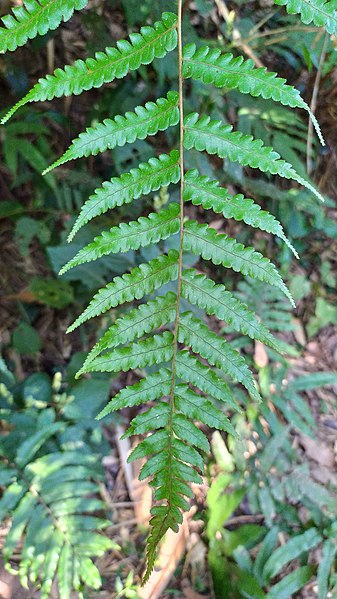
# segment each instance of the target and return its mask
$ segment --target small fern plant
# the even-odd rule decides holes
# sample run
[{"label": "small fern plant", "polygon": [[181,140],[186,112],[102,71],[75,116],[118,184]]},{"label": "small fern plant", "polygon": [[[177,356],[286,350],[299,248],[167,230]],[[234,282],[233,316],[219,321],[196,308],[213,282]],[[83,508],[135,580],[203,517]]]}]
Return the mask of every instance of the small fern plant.
[{"label": "small fern plant", "polygon": [[[255,402],[260,399],[255,380],[242,355],[200,318],[182,308],[186,302],[227,323],[236,330],[277,350],[279,343],[254,313],[224,287],[197,270],[185,267],[185,256],[192,253],[197,257],[280,289],[293,304],[291,295],[273,263],[259,253],[205,224],[188,219],[186,209],[190,203],[279,237],[296,254],[280,223],[251,199],[231,192],[195,169],[185,172],[185,153],[191,150],[206,153],[297,182],[319,197],[319,193],[270,147],[218,120],[194,112],[185,114],[184,82],[190,79],[207,84],[273,100],[291,108],[301,108],[309,112],[322,142],[319,126],[297,90],[266,68],[255,68],[253,62],[206,46],[183,45],[182,0],[178,0],[176,14],[167,12],[152,26],[143,26],[139,32],[86,60],[80,60],[41,79],[3,118],[3,124],[22,106],[90,90],[124,77],[177,49],[177,89],[130,112],[109,118],[80,134],[65,153],[45,173],[69,161],[86,157],[129,144],[175,127],[177,143],[168,153],[154,156],[131,171],[104,183],[84,204],[69,236],[69,241],[93,218],[163,187],[179,186],[180,198],[161,210],[103,232],[63,267],[61,273],[84,263],[97,260],[106,255],[145,248],[175,235],[180,238],[177,246],[113,280],[96,294],[86,309],[69,328],[69,333],[89,320],[126,303],[144,300],[117,320],[92,349],[78,375],[90,372],[123,372],[151,367],[151,373],[117,393],[98,417],[103,417],[115,410],[151,403],[151,407],[134,418],[124,436],[146,436],[131,453],[129,460],[147,458],[139,479],[150,478],[154,493],[150,533],[148,538],[146,580],[154,567],[158,545],[168,529],[178,530],[192,494],[189,483],[201,483],[205,454],[210,450],[207,437],[194,422],[202,423],[234,435],[235,431],[224,411],[240,409],[231,396],[225,377],[242,384]],[[73,0],[53,2],[26,0],[13,16],[5,18],[0,40],[0,50],[13,50],[27,39],[56,25],[86,3]],[[160,296],[160,289],[169,282],[176,289]]]},{"label": "small fern plant", "polygon": [[[85,587],[99,589],[102,584],[100,574],[93,560],[112,549],[116,549],[117,545],[101,532],[110,525],[110,520],[101,516],[108,510],[105,502],[100,499],[100,486],[104,478],[102,456],[90,442],[90,435],[84,422],[82,428],[77,424],[77,439],[73,435],[74,423],[70,410],[76,397],[63,392],[60,372],[55,374],[52,386],[46,374],[34,373],[20,387],[14,379],[9,381],[8,386],[0,381],[0,418],[7,433],[0,436],[0,484],[6,488],[0,500],[0,523],[11,517],[11,526],[2,549],[2,557],[7,568],[11,573],[19,575],[21,584],[28,589],[30,583],[39,588],[41,599],[47,599],[51,596],[54,578],[57,577],[58,596],[62,599],[70,599],[72,588],[83,599]],[[22,538],[19,569],[13,569],[10,564],[16,549]],[[0,357],[2,375],[6,366]]]}]

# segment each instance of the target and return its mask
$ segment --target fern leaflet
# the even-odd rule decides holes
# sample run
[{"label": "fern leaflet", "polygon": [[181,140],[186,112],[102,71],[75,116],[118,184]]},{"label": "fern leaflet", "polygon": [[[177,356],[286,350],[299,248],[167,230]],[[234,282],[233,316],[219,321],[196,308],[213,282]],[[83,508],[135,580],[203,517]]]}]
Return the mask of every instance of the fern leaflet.
[{"label": "fern leaflet", "polygon": [[122,174],[119,178],[115,178],[108,182],[103,183],[103,187],[99,189],[85,202],[68,238],[70,242],[78,231],[93,218],[100,215],[117,206],[132,202],[135,199],[152,191],[156,191],[163,186],[167,186],[171,183],[176,183],[180,180],[179,159],[179,152],[173,150],[169,155],[163,154],[156,158],[152,158],[146,163],[141,163],[137,169],[133,169],[128,173]]},{"label": "fern leaflet", "polygon": [[39,35],[45,35],[48,31],[57,29],[62,20],[66,22],[72,17],[74,10],[81,10],[87,5],[89,0],[24,0],[23,5],[12,8],[12,14],[2,17],[2,21],[5,26],[0,28],[0,53],[8,51],[13,51],[26,43],[28,39],[32,39]]},{"label": "fern leaflet", "polygon": [[155,103],[149,102],[144,106],[138,106],[133,113],[129,112],[124,116],[118,115],[113,120],[108,119],[83,133],[75,140],[67,151],[63,156],[44,172],[44,174],[70,160],[76,159],[84,156],[95,155],[108,149],[112,149],[117,146],[122,147],[127,143],[131,143],[138,139],[144,139],[149,135],[154,135],[159,131],[167,130],[169,126],[175,125],[179,122],[178,95],[176,92],[169,92],[166,98],[159,98]]},{"label": "fern leaflet", "polygon": [[88,262],[96,260],[105,255],[112,253],[123,253],[151,245],[167,238],[179,232],[179,205],[173,202],[167,209],[162,211],[160,214],[152,213],[147,217],[141,217],[136,221],[131,222],[127,224],[123,223],[107,232],[104,232],[91,243],[84,248],[66,265],[61,269],[60,274],[64,273],[76,266]]},{"label": "fern leaflet", "polygon": [[263,172],[268,172],[274,175],[278,175],[285,178],[294,180],[306,187],[320,199],[323,200],[321,194],[309,183],[297,174],[291,165],[285,161],[281,159],[279,154],[269,147],[265,147],[262,141],[249,135],[244,135],[240,132],[233,132],[231,125],[224,125],[220,120],[212,120],[207,116],[203,116],[199,119],[197,112],[186,116],[184,123],[185,134],[184,139],[184,145],[186,149],[196,148],[199,152],[205,150],[211,155],[215,154],[222,158],[227,158],[232,162],[238,161],[241,165],[259,169]]},{"label": "fern leaflet", "polygon": [[109,83],[116,79],[122,79],[130,71],[136,70],[142,65],[148,65],[156,58],[162,58],[176,47],[177,41],[177,17],[172,13],[164,13],[161,21],[155,23],[153,27],[143,26],[141,31],[130,35],[130,43],[126,40],[119,41],[116,48],[106,48],[105,52],[97,52],[94,58],[89,58],[85,60],[77,60],[73,66],[66,66],[64,70],[56,69],[54,73],[39,81],[29,93],[19,102],[14,106],[2,120],[3,124],[21,107],[30,102],[50,100],[56,97],[67,96],[74,94],[78,95],[93,88],[99,88],[105,83]]},{"label": "fern leaflet", "polygon": [[222,214],[227,219],[232,218],[238,221],[242,220],[248,225],[273,234],[283,240],[298,259],[298,254],[284,233],[282,226],[276,218],[266,211],[262,210],[260,206],[254,203],[253,199],[247,199],[241,194],[233,196],[224,188],[220,188],[218,181],[211,181],[207,176],[200,176],[196,169],[187,172],[185,176],[184,189],[184,201],[190,201],[197,206],[201,205],[205,209],[211,209],[216,213]]},{"label": "fern leaflet", "polygon": [[309,24],[313,22],[316,26],[325,28],[327,32],[333,35],[337,35],[337,12],[335,0],[274,0],[276,5],[286,6],[287,12],[290,14],[300,14],[301,19],[305,24]]},{"label": "fern leaflet", "polygon": [[213,229],[205,225],[201,225],[193,221],[188,221],[184,227],[184,250],[190,251],[206,260],[210,260],[216,265],[221,264],[227,268],[231,268],[237,272],[247,275],[275,286],[282,290],[294,306],[294,303],[290,293],[276,269],[274,265],[266,258],[252,248],[246,247],[224,234],[219,234]]},{"label": "fern leaflet", "polygon": [[285,79],[277,77],[276,73],[271,72],[264,68],[255,68],[253,60],[245,60],[241,57],[235,57],[231,54],[223,55],[219,49],[203,46],[197,50],[194,43],[184,47],[183,68],[184,77],[200,80],[207,84],[212,84],[220,88],[237,89],[241,92],[255,97],[260,96],[265,99],[272,99],[287,106],[302,108],[306,110],[312,120],[321,143],[325,144],[317,120],[308,106],[301,97],[299,91],[292,86],[287,85]]},{"label": "fern leaflet", "polygon": [[168,254],[152,260],[148,263],[142,264],[138,267],[134,268],[131,272],[120,277],[116,277],[113,281],[95,295],[89,305],[73,324],[69,327],[68,332],[72,331],[89,319],[102,314],[111,308],[127,302],[139,299],[152,292],[168,282],[176,279],[178,275],[178,252],[172,249]]}]

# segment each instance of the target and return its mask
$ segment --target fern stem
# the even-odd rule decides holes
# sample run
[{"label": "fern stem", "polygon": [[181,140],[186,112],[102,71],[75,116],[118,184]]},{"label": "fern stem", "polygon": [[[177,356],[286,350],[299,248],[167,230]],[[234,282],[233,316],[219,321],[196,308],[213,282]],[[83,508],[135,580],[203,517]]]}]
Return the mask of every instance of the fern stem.
[{"label": "fern stem", "polygon": [[[183,256],[184,215],[184,147],[183,143],[184,131],[184,107],[183,84],[183,76],[182,72],[183,60],[182,23],[183,0],[178,0],[178,21],[177,25],[178,41],[178,69],[179,91],[179,108],[180,114],[179,135],[180,157],[180,173],[181,177],[180,186],[180,236],[179,249],[177,290],[176,313],[174,327],[174,351],[172,361],[172,381],[170,397],[170,414],[168,426],[170,435],[169,440],[170,449],[169,450],[169,457],[168,470],[172,470],[172,460],[173,418],[175,406],[175,390],[177,363],[178,343],[179,317],[182,286]],[[171,475],[170,493],[168,499],[168,508],[170,508],[172,496],[172,477]]]}]

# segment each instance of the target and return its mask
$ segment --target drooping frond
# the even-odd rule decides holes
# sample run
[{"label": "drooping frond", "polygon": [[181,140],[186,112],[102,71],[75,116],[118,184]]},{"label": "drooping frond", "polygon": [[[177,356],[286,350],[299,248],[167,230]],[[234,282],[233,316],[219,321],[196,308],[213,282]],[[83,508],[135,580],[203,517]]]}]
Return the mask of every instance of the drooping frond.
[{"label": "drooping frond", "polygon": [[11,14],[6,15],[1,18],[4,26],[0,28],[0,54],[9,51],[13,51],[26,43],[28,39],[32,39],[39,35],[44,35],[50,30],[55,30],[60,24],[62,20],[65,22],[69,20],[73,14],[74,10],[81,10],[87,5],[89,0],[24,0],[21,6],[14,6]]},{"label": "drooping frond", "polygon": [[275,4],[283,6],[286,6],[286,9],[289,14],[299,14],[303,23],[308,24],[313,22],[316,26],[325,28],[327,32],[333,35],[337,35],[337,11],[336,2],[333,0],[274,0]]},{"label": "drooping frond", "polygon": [[195,255],[200,256],[206,260],[210,260],[216,265],[221,264],[227,268],[232,268],[233,270],[260,280],[277,287],[283,291],[293,305],[294,303],[290,293],[274,265],[267,259],[250,247],[246,247],[224,234],[219,234],[213,229],[204,224],[199,224],[195,221],[188,221],[184,226],[184,237],[183,242],[185,251],[192,251]]},{"label": "drooping frond", "polygon": [[158,213],[152,213],[147,217],[141,217],[136,221],[132,221],[127,224],[123,223],[103,233],[86,246],[71,260],[61,269],[60,274],[63,274],[75,266],[88,262],[94,261],[105,255],[112,253],[123,253],[151,245],[167,238],[174,234],[178,233],[180,228],[179,217],[179,205],[176,203],[171,203],[167,209]]},{"label": "drooping frond", "polygon": [[113,149],[117,146],[121,147],[128,143],[132,143],[137,139],[144,139],[150,135],[154,135],[159,131],[167,130],[171,126],[176,125],[179,121],[178,94],[175,92],[169,92],[166,98],[160,98],[155,102],[148,102],[143,106],[136,107],[134,112],[127,112],[125,116],[119,115],[111,119],[107,119],[91,128],[89,128],[76,139],[72,143],[70,147],[63,156],[44,172],[44,174],[61,165],[71,160],[92,155],[96,155],[108,149]]},{"label": "drooping frond", "polygon": [[278,351],[280,350],[277,340],[256,317],[254,313],[247,309],[246,305],[241,302],[237,299],[222,285],[218,285],[204,275],[198,273],[192,269],[183,272],[182,293],[183,297],[200,308],[205,310],[208,315],[213,315],[231,325],[236,331],[241,332],[253,339],[256,339]]},{"label": "drooping frond", "polygon": [[87,365],[98,355],[105,350],[110,349],[129,342],[151,332],[155,329],[165,325],[173,321],[175,316],[176,302],[176,294],[172,292],[168,292],[164,297],[160,296],[153,300],[149,300],[146,304],[142,304],[137,308],[135,308],[116,321],[96,344],[88,355],[78,375],[86,371]]},{"label": "drooping frond", "polygon": [[179,341],[189,346],[196,353],[208,361],[211,365],[215,366],[227,374],[234,380],[242,383],[253,398],[259,401],[260,397],[256,389],[252,373],[249,370],[244,359],[226,340],[219,337],[212,331],[199,319],[194,317],[192,313],[185,313],[180,316],[179,331]]},{"label": "drooping frond", "polygon": [[302,108],[309,113],[321,142],[324,146],[324,141],[317,120],[308,106],[301,97],[299,91],[292,86],[286,84],[286,80],[277,76],[275,72],[270,72],[265,68],[255,68],[253,60],[244,60],[241,56],[235,57],[231,54],[222,54],[220,49],[203,46],[196,50],[196,44],[190,44],[184,47],[183,66],[183,74],[185,78],[191,78],[202,81],[206,84],[212,84],[220,88],[237,89],[241,92],[255,97],[260,96],[265,99],[272,99],[286,106]]},{"label": "drooping frond", "polygon": [[[190,483],[201,484],[204,461],[202,453],[210,450],[208,438],[195,421],[237,435],[226,410],[240,411],[227,383],[227,378],[241,383],[255,401],[261,400],[254,378],[243,356],[224,338],[212,331],[207,324],[190,312],[183,312],[181,300],[226,323],[236,331],[277,349],[281,346],[260,320],[261,312],[242,297],[237,298],[224,287],[194,270],[184,270],[186,252],[280,289],[292,303],[292,297],[273,264],[259,253],[208,226],[186,219],[183,203],[187,201],[279,237],[297,255],[277,219],[243,195],[234,195],[194,169],[185,173],[185,158],[175,149],[106,182],[85,201],[69,236],[69,240],[93,218],[184,178],[184,185],[173,191],[172,200],[180,195],[180,202],[162,206],[158,212],[128,223],[122,223],[99,235],[64,266],[61,272],[113,253],[122,253],[159,244],[157,248],[146,251],[146,262],[115,278],[96,293],[88,306],[69,328],[69,333],[86,321],[129,302],[141,299],[144,303],[120,315],[89,353],[77,377],[86,372],[118,373],[136,370],[141,380],[120,390],[100,413],[99,419],[116,410],[135,407],[151,402],[147,410],[140,410],[131,421],[125,436],[145,435],[128,459],[146,458],[139,479],[149,478],[156,504],[152,509],[151,531],[148,539],[146,581],[154,565],[159,543],[168,529],[178,531],[192,493]],[[283,105],[310,110],[297,91],[274,73],[254,67],[251,62],[205,47],[197,51],[193,44],[185,47],[182,62],[182,0],[178,0],[179,16],[164,12],[161,21],[130,35],[130,41],[119,41],[115,47],[56,71],[40,81],[4,118],[3,123],[21,106],[98,88],[162,57],[179,45],[179,67],[183,77],[279,102]],[[177,136],[161,136],[162,148],[174,140],[178,148],[194,149],[295,181],[320,197],[319,193],[270,147],[264,146],[262,141],[233,130],[229,124],[193,113],[180,120],[184,107],[183,91],[178,82],[167,96],[96,124],[79,135],[64,154],[46,172],[71,160],[91,156],[167,131],[170,126],[180,125]],[[27,579],[30,560],[29,551],[35,542],[47,559],[41,562],[47,586],[41,588],[47,598],[52,578],[57,573],[61,599],[69,599],[69,588],[80,589],[82,581],[99,580],[86,552],[90,538],[83,528],[88,517],[90,536],[102,521],[92,513],[103,504],[93,497],[93,476],[83,476],[81,458],[75,469],[73,461],[62,464],[43,491],[52,504],[56,519],[66,519],[67,533],[78,540],[81,551],[77,560],[70,544],[62,542],[59,527],[44,527],[44,505],[34,508],[30,484],[27,488],[17,482],[10,484],[10,501],[21,506],[7,545],[8,556],[20,538],[25,514],[30,516],[20,569]],[[57,22],[70,16],[72,9],[84,6],[86,0],[61,0],[56,4],[55,0],[24,0],[23,7],[14,9],[14,21],[5,20],[5,42],[11,50],[29,37],[57,26]],[[277,0],[316,24],[318,11],[334,19],[331,2],[312,0]],[[107,547],[95,533],[93,537],[99,554]],[[154,299],[147,299],[165,285],[172,290]],[[177,239],[159,243],[180,232],[179,251],[172,249]],[[37,579],[39,560],[35,560],[28,576]],[[31,521],[42,536],[37,540],[31,532]],[[49,461],[41,465],[46,476],[53,464]],[[36,15],[45,11],[46,18],[41,26]],[[8,505],[0,500],[0,519]],[[55,421],[51,430],[53,435],[61,424]],[[36,23],[23,24],[28,14]],[[8,32],[16,30],[18,37],[8,38]],[[46,11],[53,6],[54,22]],[[12,474],[6,472],[4,480],[11,481]],[[321,131],[311,114],[319,136]],[[72,472],[67,479],[68,464]]]},{"label": "drooping frond", "polygon": [[4,123],[22,106],[30,102],[50,100],[56,97],[68,96],[73,94],[78,95],[93,88],[99,88],[105,83],[109,83],[116,79],[121,79],[130,71],[136,70],[142,65],[148,65],[156,58],[162,58],[176,47],[177,41],[176,27],[177,23],[177,16],[172,13],[164,13],[161,21],[155,23],[153,27],[146,26],[141,28],[140,33],[131,33],[130,42],[126,40],[119,41],[116,48],[106,48],[105,52],[97,52],[94,58],[89,58],[84,61],[79,59],[71,66],[67,66],[63,69],[56,69],[52,75],[47,75],[45,79],[41,79],[28,94],[9,111],[2,121]]},{"label": "drooping frond", "polygon": [[251,226],[271,233],[277,236],[285,242],[298,259],[298,254],[285,235],[282,226],[274,216],[264,210],[251,199],[245,197],[241,194],[233,196],[229,193],[227,189],[220,187],[218,181],[212,181],[206,176],[201,176],[196,169],[187,172],[185,176],[184,189],[184,201],[190,201],[197,206],[201,205],[205,209],[211,209],[216,213],[221,213],[227,219],[232,218],[238,221],[242,220],[247,224]]},{"label": "drooping frond", "polygon": [[206,151],[211,155],[215,154],[222,158],[227,158],[231,161],[238,162],[242,165],[260,169],[262,172],[266,172],[296,181],[306,187],[320,199],[324,200],[317,190],[309,183],[297,174],[293,167],[288,163],[280,158],[280,155],[271,148],[265,146],[261,140],[255,139],[249,135],[244,135],[238,131],[232,132],[232,126],[223,124],[220,120],[212,120],[207,116],[199,117],[198,113],[194,113],[186,116],[184,120],[184,128],[185,132],[184,141],[184,145],[186,149],[194,148],[199,151]]},{"label": "drooping frond", "polygon": [[117,206],[132,202],[135,199],[152,191],[156,191],[160,188],[179,181],[180,177],[179,160],[179,152],[174,150],[169,155],[163,154],[156,158],[150,158],[148,162],[140,164],[137,169],[133,169],[128,173],[122,174],[121,176],[103,184],[102,188],[97,190],[84,204],[68,238],[69,241],[72,240],[76,233],[93,218],[100,215]]},{"label": "drooping frond", "polygon": [[114,280],[96,294],[88,306],[84,311],[69,328],[68,333],[74,330],[81,324],[94,317],[103,314],[108,310],[121,304],[141,298],[159,288],[165,284],[176,279],[178,275],[178,252],[171,249],[167,255],[162,255],[150,261],[132,269],[130,273],[125,274],[121,277],[115,277]]},{"label": "drooping frond", "polygon": [[166,331],[160,335],[155,335],[145,340],[133,343],[126,347],[113,350],[93,359],[86,367],[86,372],[125,372],[129,370],[140,369],[157,364],[170,361],[173,355],[173,336],[171,332]]}]

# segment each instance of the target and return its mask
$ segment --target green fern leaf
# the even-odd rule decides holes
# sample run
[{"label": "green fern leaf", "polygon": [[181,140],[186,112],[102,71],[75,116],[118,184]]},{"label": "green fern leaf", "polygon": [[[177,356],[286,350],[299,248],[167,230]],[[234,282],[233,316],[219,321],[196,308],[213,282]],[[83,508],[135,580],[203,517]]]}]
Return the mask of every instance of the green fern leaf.
[{"label": "green fern leaf", "polygon": [[188,221],[184,226],[184,237],[183,239],[184,249],[193,253],[198,256],[202,256],[205,260],[210,260],[216,265],[221,264],[227,268],[231,268],[236,271],[262,281],[279,288],[288,298],[292,305],[295,305],[291,295],[274,265],[266,258],[252,248],[246,247],[224,234],[219,234],[213,229],[204,224],[204,225],[199,224],[195,221]]},{"label": "green fern leaf", "polygon": [[333,0],[274,0],[276,5],[286,6],[287,12],[290,14],[299,14],[303,23],[308,24],[313,22],[316,26],[325,28],[327,32],[333,35],[337,35],[337,17],[336,2]]},{"label": "green fern leaf", "polygon": [[176,47],[177,41],[177,16],[172,13],[164,13],[161,21],[155,23],[153,27],[146,26],[141,28],[140,33],[134,33],[130,35],[130,42],[123,40],[117,42],[117,48],[106,48],[105,52],[97,52],[94,58],[89,58],[85,60],[77,60],[73,66],[67,66],[63,69],[56,69],[52,75],[47,75],[46,79],[41,79],[34,87],[21,101],[16,104],[2,120],[2,125],[21,107],[30,102],[50,100],[55,97],[68,96],[73,94],[78,95],[85,91],[99,87],[116,79],[121,79],[130,71],[138,70],[139,66],[149,64],[156,58],[162,58]]},{"label": "green fern leaf", "polygon": [[206,84],[212,84],[219,88],[238,89],[241,93],[248,94],[254,97],[260,96],[265,99],[272,99],[286,106],[302,108],[308,112],[322,144],[325,145],[317,120],[308,106],[301,97],[299,91],[292,86],[286,84],[286,80],[278,77],[276,73],[270,72],[265,68],[255,68],[253,60],[244,60],[241,56],[235,57],[231,54],[222,54],[219,49],[206,46],[196,49],[196,44],[190,44],[184,47],[183,62],[183,78],[191,78],[202,81]]},{"label": "green fern leaf", "polygon": [[244,360],[236,350],[228,343],[213,332],[201,321],[194,317],[192,313],[186,313],[181,315],[179,326],[179,341],[190,347],[195,352],[228,375],[233,379],[242,383],[250,394],[253,399],[260,401],[260,396],[256,389],[253,377]]},{"label": "green fern leaf", "polygon": [[128,407],[133,407],[137,405],[162,398],[164,396],[169,395],[172,382],[171,372],[167,369],[162,369],[157,373],[151,374],[134,385],[125,387],[118,393],[112,399],[102,411],[98,414],[97,419],[101,419],[112,412]]},{"label": "green fern leaf", "polygon": [[141,369],[152,365],[170,361],[173,356],[173,336],[170,332],[166,331],[160,335],[155,335],[145,340],[133,343],[127,347],[116,349],[112,352],[108,352],[92,360],[86,368],[86,372],[126,372],[129,370]]},{"label": "green fern leaf", "polygon": [[42,173],[45,174],[68,161],[101,153],[109,149],[113,149],[118,146],[121,147],[128,143],[132,143],[137,139],[144,139],[150,135],[154,135],[159,131],[163,131],[167,130],[169,126],[175,126],[179,121],[179,110],[178,105],[179,95],[175,92],[168,92],[167,98],[160,98],[155,102],[148,102],[143,106],[137,106],[134,112],[127,112],[125,116],[119,115],[111,119],[106,119],[103,123],[99,123],[93,127],[89,128],[76,139],[72,143],[70,147],[63,156]]},{"label": "green fern leaf", "polygon": [[211,401],[198,395],[193,391],[184,385],[177,385],[175,392],[175,408],[185,416],[201,422],[212,428],[223,430],[237,437],[237,434],[229,420],[222,411],[215,407]]},{"label": "green fern leaf", "polygon": [[205,209],[211,209],[216,213],[221,213],[227,219],[232,218],[238,221],[242,220],[248,225],[273,234],[283,240],[298,259],[298,254],[285,235],[282,226],[276,218],[266,211],[262,210],[260,206],[254,203],[252,199],[245,198],[242,194],[232,196],[226,188],[220,187],[218,182],[210,180],[207,176],[201,176],[196,169],[186,172],[184,186],[184,201],[190,201],[197,206],[201,205]]},{"label": "green fern leaf", "polygon": [[147,194],[152,191],[156,191],[161,187],[167,186],[171,183],[176,183],[180,180],[179,157],[179,151],[172,151],[169,155],[163,154],[156,158],[151,158],[147,163],[141,163],[137,169],[133,169],[128,173],[123,174],[118,178],[113,178],[111,181],[103,183],[103,187],[99,189],[85,202],[68,238],[71,241],[80,228],[86,224],[93,218],[100,215],[117,206],[129,203],[143,195]]},{"label": "green fern leaf", "polygon": [[117,277],[103,289],[98,292],[84,311],[68,329],[70,333],[83,323],[89,319],[102,314],[111,308],[126,302],[132,301],[136,299],[140,299],[165,284],[176,279],[178,275],[178,252],[174,250],[170,250],[168,255],[164,255],[154,259],[147,263],[142,264],[121,277]]},{"label": "green fern leaf", "polygon": [[229,388],[225,382],[208,367],[203,364],[194,356],[193,357],[187,350],[178,352],[177,357],[177,376],[182,380],[189,383],[208,395],[226,404],[236,411],[240,412],[242,410],[233,399]]},{"label": "green fern leaf", "polygon": [[12,14],[6,15],[1,19],[4,25],[0,30],[0,53],[16,50],[19,46],[23,46],[29,39],[33,39],[38,35],[44,35],[50,30],[55,30],[60,24],[62,20],[65,22],[69,20],[73,14],[74,10],[81,10],[87,5],[89,0],[24,0],[23,5],[12,8]]},{"label": "green fern leaf", "polygon": [[146,304],[142,304],[117,320],[106,332],[89,353],[78,375],[86,372],[86,366],[98,355],[105,350],[114,348],[119,345],[131,342],[147,333],[151,332],[155,329],[165,325],[173,321],[175,317],[177,299],[176,294],[172,292],[168,292],[164,297],[160,296],[153,300],[148,301]]},{"label": "green fern leaf", "polygon": [[94,261],[105,255],[112,253],[123,253],[153,244],[165,239],[179,232],[180,226],[179,215],[180,209],[178,203],[171,203],[166,210],[163,210],[159,213],[150,213],[148,217],[141,217],[136,221],[132,221],[127,224],[123,223],[107,232],[103,232],[100,236],[96,237],[93,242],[84,247],[80,252],[61,269],[60,274],[63,274],[75,266],[88,262]]},{"label": "green fern leaf", "polygon": [[[135,435],[142,435],[154,430],[163,428],[167,426],[170,418],[170,406],[168,403],[161,401],[147,411],[136,416],[132,421],[129,428],[123,436],[122,438],[126,438]],[[171,337],[171,344],[173,349],[173,336],[169,333],[166,334]]]},{"label": "green fern leaf", "polygon": [[280,346],[275,338],[247,307],[247,306],[234,297],[223,285],[218,285],[204,275],[198,273],[192,269],[183,272],[182,295],[193,304],[205,310],[208,315],[213,315],[231,325],[236,331],[241,332],[253,339],[256,339],[280,352]]},{"label": "green fern leaf", "polygon": [[323,201],[321,194],[309,183],[297,174],[291,165],[285,161],[281,159],[279,154],[269,147],[264,146],[262,141],[249,135],[243,135],[240,131],[232,132],[232,126],[223,124],[220,120],[212,120],[207,116],[199,117],[198,113],[193,113],[186,116],[184,120],[184,148],[189,149],[194,148],[199,151],[206,151],[211,155],[216,154],[221,158],[227,158],[233,162],[238,161],[241,165],[259,169],[263,172],[266,172],[296,181],[308,189]]}]

